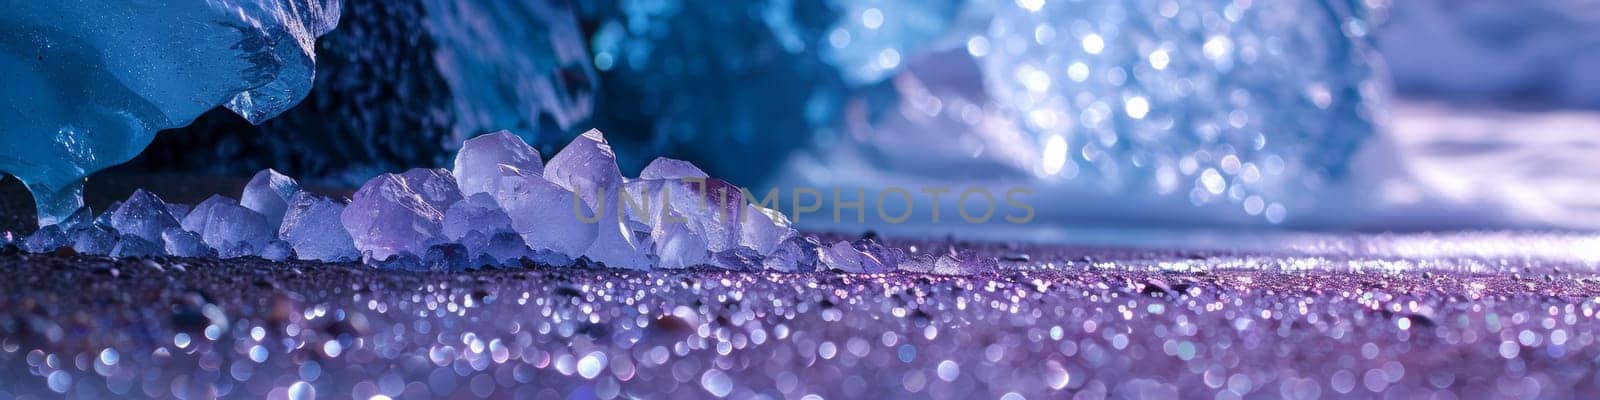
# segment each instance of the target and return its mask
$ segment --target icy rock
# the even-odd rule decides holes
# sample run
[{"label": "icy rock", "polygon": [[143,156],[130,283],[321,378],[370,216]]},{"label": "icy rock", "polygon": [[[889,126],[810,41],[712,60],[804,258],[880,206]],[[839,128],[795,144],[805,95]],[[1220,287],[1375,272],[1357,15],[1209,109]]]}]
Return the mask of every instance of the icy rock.
[{"label": "icy rock", "polygon": [[625,187],[627,196],[621,204],[630,219],[654,228],[661,224],[675,223],[687,225],[691,232],[704,240],[709,251],[716,253],[733,249],[739,246],[740,219],[746,204],[740,189],[722,180],[689,178],[689,179],[639,180],[628,182]]},{"label": "icy rock", "polygon": [[787,272],[810,272],[816,270],[819,256],[818,252],[819,244],[812,237],[792,236],[778,245],[774,251],[762,260],[764,269],[769,270]]},{"label": "icy rock", "polygon": [[891,270],[896,268],[904,257],[902,250],[895,248],[884,246],[870,237],[864,237],[852,243],[852,246],[863,253],[869,256],[887,269]]},{"label": "icy rock", "polygon": [[624,180],[617,165],[616,156],[600,131],[592,129],[575,138],[553,157],[546,166],[543,176],[548,181],[575,193],[592,209],[601,209],[602,203],[610,200]]},{"label": "icy rock", "polygon": [[184,220],[192,209],[192,207],[186,204],[178,203],[168,203],[167,206],[169,213],[173,216],[175,220],[181,221]]},{"label": "icy rock", "polygon": [[463,196],[454,178],[449,171],[441,168],[414,168],[400,175],[408,189],[421,197],[420,198],[441,213],[452,205],[462,200]]},{"label": "icy rock", "polygon": [[754,250],[746,248],[736,248],[717,253],[713,256],[714,266],[724,269],[739,271],[752,271],[759,270],[762,265],[761,255],[756,254]]},{"label": "icy rock", "polygon": [[266,169],[258,172],[246,185],[239,199],[240,205],[257,212],[265,217],[272,232],[277,232],[283,219],[287,205],[296,192],[300,191],[300,186],[295,180],[272,169]]},{"label": "icy rock", "polygon": [[66,218],[57,223],[62,231],[71,234],[78,230],[87,228],[92,224],[95,219],[95,215],[90,207],[82,207]]},{"label": "icy rock", "polygon": [[658,268],[678,269],[708,264],[710,260],[710,254],[706,249],[705,241],[699,234],[691,230],[687,224],[679,222],[658,224],[652,231],[652,237]]},{"label": "icy rock", "polygon": [[296,194],[289,202],[278,236],[283,240],[289,243],[298,259],[331,262],[351,261],[359,257],[349,233],[339,221],[346,208],[344,201],[327,198],[303,191]]},{"label": "icy rock", "polygon": [[794,229],[790,228],[791,221],[783,214],[778,211],[747,203],[745,212],[741,217],[741,222],[739,230],[739,245],[755,250],[757,254],[764,256],[773,253],[781,243],[795,234]]},{"label": "icy rock", "polygon": [[523,238],[514,232],[501,232],[490,236],[484,246],[479,250],[473,253],[480,258],[485,258],[489,265],[504,267],[511,267],[520,266],[520,260],[531,257],[531,253]]},{"label": "icy rock", "polygon": [[118,258],[135,257],[151,257],[163,255],[163,251],[162,246],[154,242],[149,241],[139,236],[131,234],[122,234],[118,239],[116,244],[108,254],[112,257]]},{"label": "icy rock", "polygon": [[657,157],[641,171],[639,179],[676,179],[695,178],[706,179],[710,176],[691,163],[687,161],[663,157]]},{"label": "icy rock", "polygon": [[459,186],[461,193],[468,196],[478,193],[494,193],[498,188],[503,175],[501,166],[509,166],[525,174],[542,175],[544,168],[540,154],[521,138],[507,131],[502,130],[466,140],[456,155],[452,174]]},{"label": "icy rock", "polygon": [[[94,218],[93,222],[101,225],[110,226],[110,219],[120,207],[122,203],[121,201],[114,201],[109,205],[105,211]],[[176,219],[181,220],[183,219],[174,217]],[[169,211],[170,213],[170,206]]]},{"label": "icy rock", "polygon": [[294,256],[293,250],[289,243],[281,240],[273,240],[268,242],[259,252],[259,256],[264,259],[272,261],[284,261]]},{"label": "icy rock", "polygon": [[511,226],[511,219],[490,194],[481,192],[473,194],[449,207],[444,213],[443,231],[445,238],[454,241],[460,241],[469,233],[475,232],[483,235],[485,239],[497,233],[506,232],[514,232]]},{"label": "icy rock", "polygon": [[83,254],[98,255],[106,255],[110,253],[117,242],[118,238],[118,234],[108,229],[98,225],[91,225],[87,227],[75,229],[72,247],[78,252]]},{"label": "icy rock", "polygon": [[516,234],[511,225],[511,220],[488,193],[476,193],[450,207],[445,213],[443,230],[445,238],[451,241],[465,245],[474,259],[484,255],[491,244],[491,240],[504,234],[514,237],[516,243],[501,243],[501,255],[489,257],[494,261],[491,265],[498,265],[505,257],[516,258],[521,257],[509,249],[516,247],[526,248],[522,238]]},{"label": "icy rock", "polygon": [[40,228],[31,234],[26,236],[20,241],[19,246],[22,250],[33,253],[43,253],[53,251],[60,247],[68,245],[71,243],[66,235],[58,225],[51,225]]},{"label": "icy rock", "polygon": [[[441,241],[442,233],[443,212],[421,194],[415,191],[407,178],[393,173],[380,175],[368,181],[356,192],[352,201],[341,213],[340,220],[351,237],[355,249],[367,259],[377,261],[386,260],[396,255],[412,255],[420,258],[430,246]],[[424,172],[416,174],[421,184],[430,173]],[[444,190],[434,187],[436,196]],[[450,190],[455,191],[454,183],[450,182]]]},{"label": "icy rock", "polygon": [[179,228],[170,228],[162,232],[162,241],[165,252],[169,255],[179,257],[203,257],[212,255],[212,249],[205,244],[199,234]]},{"label": "icy rock", "polygon": [[650,247],[645,238],[635,232],[648,230],[643,226],[635,226],[624,214],[620,200],[624,180],[616,163],[616,156],[600,131],[591,129],[573,140],[552,158],[546,167],[544,177],[551,182],[577,194],[589,208],[599,214],[594,242],[581,254],[589,259],[612,267],[636,269],[646,269],[653,263],[647,256]]},{"label": "icy rock", "polygon": [[422,266],[430,271],[441,272],[452,272],[465,270],[472,266],[470,260],[468,251],[465,246],[457,243],[445,243],[429,247],[422,259]]},{"label": "icy rock", "polygon": [[210,217],[212,210],[221,205],[237,205],[237,201],[231,198],[220,195],[212,195],[191,209],[191,211],[181,220],[181,228],[184,230],[197,233],[205,232],[207,225],[211,220]]},{"label": "icy rock", "polygon": [[598,224],[584,220],[593,221],[594,213],[570,191],[536,176],[516,176],[501,182],[501,186],[497,191],[496,199],[511,220],[513,230],[523,237],[529,247],[536,251],[549,251],[575,258],[589,248],[595,240]]},{"label": "icy rock", "polygon": [[887,268],[875,257],[859,250],[848,241],[839,241],[830,246],[821,249],[819,257],[823,265],[831,269],[851,273],[872,273],[887,272]]},{"label": "icy rock", "polygon": [[217,251],[217,255],[222,258],[233,258],[257,254],[273,237],[273,233],[265,217],[254,211],[237,204],[231,198],[215,195],[198,205],[184,220],[183,229],[198,233],[205,244]]},{"label": "icy rock", "polygon": [[166,204],[157,196],[144,190],[138,189],[118,207],[110,219],[110,225],[120,234],[137,236],[148,242],[159,242],[161,232],[168,228],[179,226],[178,222],[171,214]]},{"label": "icy rock", "polygon": [[315,38],[336,26],[341,8],[337,0],[235,0],[191,1],[153,7],[148,2],[119,0],[90,2],[22,2],[10,4],[0,18],[6,45],[0,48],[0,73],[7,77],[7,87],[0,96],[0,172],[13,174],[26,184],[35,197],[41,224],[55,223],[81,206],[83,176],[128,160],[148,145],[157,131],[186,125],[199,115],[221,104],[256,124],[289,108],[306,95],[313,81]]},{"label": "icy rock", "polygon": [[996,259],[957,254],[954,251],[941,255],[934,261],[930,273],[942,275],[971,275],[992,272],[997,266]]}]

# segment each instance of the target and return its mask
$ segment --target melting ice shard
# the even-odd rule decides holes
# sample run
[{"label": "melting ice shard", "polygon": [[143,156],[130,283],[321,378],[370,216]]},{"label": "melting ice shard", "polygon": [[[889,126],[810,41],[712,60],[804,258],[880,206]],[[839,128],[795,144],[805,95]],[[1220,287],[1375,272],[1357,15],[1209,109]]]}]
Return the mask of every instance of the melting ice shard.
[{"label": "melting ice shard", "polygon": [[105,1],[72,0],[10,3],[0,17],[0,74],[6,76],[6,89],[0,99],[0,171],[16,175],[34,194],[43,224],[55,223],[81,206],[82,177],[106,167],[126,161],[146,147],[158,130],[186,125],[202,113],[221,104],[254,123],[276,116],[304,97],[312,83],[315,38],[336,26],[341,6],[338,0],[188,0],[165,4],[121,0]]}]

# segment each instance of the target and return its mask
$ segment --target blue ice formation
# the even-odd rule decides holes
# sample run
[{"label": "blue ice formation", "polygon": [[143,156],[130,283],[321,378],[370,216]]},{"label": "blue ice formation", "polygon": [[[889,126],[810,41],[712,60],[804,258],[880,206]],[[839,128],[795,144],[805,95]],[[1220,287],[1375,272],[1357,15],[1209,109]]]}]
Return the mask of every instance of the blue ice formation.
[{"label": "blue ice formation", "polygon": [[0,171],[16,175],[34,194],[42,224],[58,223],[81,207],[82,180],[86,175],[130,159],[146,147],[158,130],[186,125],[201,113],[221,105],[256,124],[283,112],[304,97],[311,86],[315,66],[314,40],[337,25],[341,4],[336,0],[194,0],[165,4],[134,1],[67,1],[11,3],[0,17],[0,74],[6,75],[6,87],[0,97]]}]

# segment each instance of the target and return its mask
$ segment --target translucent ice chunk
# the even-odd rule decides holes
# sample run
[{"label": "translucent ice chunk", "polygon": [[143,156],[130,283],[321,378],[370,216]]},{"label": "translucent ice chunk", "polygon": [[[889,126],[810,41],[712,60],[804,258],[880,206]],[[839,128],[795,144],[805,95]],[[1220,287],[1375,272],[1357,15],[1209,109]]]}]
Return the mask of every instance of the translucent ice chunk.
[{"label": "translucent ice chunk", "polygon": [[408,188],[435,209],[440,211],[447,210],[450,206],[463,199],[463,195],[450,171],[440,168],[414,168],[400,175]]},{"label": "translucent ice chunk", "polygon": [[521,138],[507,131],[502,130],[469,139],[463,143],[455,158],[452,174],[456,180],[462,193],[469,196],[476,193],[493,193],[499,186],[499,182],[502,176],[501,166],[514,167],[522,173],[541,175],[544,168],[540,154]]},{"label": "translucent ice chunk", "polygon": [[752,204],[747,204],[742,219],[739,230],[739,245],[755,250],[757,254],[765,256],[775,251],[779,244],[794,234],[794,229],[790,228],[790,221],[785,215],[777,211]]},{"label": "translucent ice chunk", "polygon": [[792,236],[778,245],[774,251],[763,260],[763,269],[786,272],[810,272],[816,269],[819,257],[818,252],[819,244],[813,239],[808,237]]},{"label": "translucent ice chunk", "polygon": [[162,246],[154,242],[146,240],[139,236],[130,234],[123,234],[118,239],[116,244],[111,250],[109,255],[116,258],[137,257],[146,257],[161,256],[164,252]]},{"label": "translucent ice chunk", "polygon": [[[245,207],[228,202],[212,203],[205,216],[204,229],[199,232],[204,242],[209,246],[217,250],[218,256],[222,258],[232,258],[259,254],[274,236],[265,217],[258,213]],[[190,217],[195,217],[198,212],[193,212]]]},{"label": "translucent ice chunk", "polygon": [[820,250],[820,261],[830,269],[853,273],[874,273],[885,272],[889,270],[875,257],[858,249],[849,242],[845,241],[840,241]]},{"label": "translucent ice chunk", "polygon": [[590,259],[614,267],[641,269],[648,268],[651,263],[647,256],[649,245],[636,231],[648,230],[643,226],[635,227],[625,216],[625,212],[619,210],[623,179],[616,162],[616,157],[600,130],[590,130],[576,138],[552,158],[546,167],[545,176],[550,182],[576,193],[590,209],[598,212],[599,218],[595,221],[597,234],[591,246],[582,254]]},{"label": "translucent ice chunk", "polygon": [[278,236],[292,247],[297,258],[305,260],[316,260],[330,262],[351,261],[359,257],[350,235],[339,221],[346,208],[344,201],[327,198],[303,191],[296,194],[289,203]]},{"label": "translucent ice chunk", "polygon": [[474,232],[482,234],[485,239],[494,234],[502,232],[513,232],[511,225],[511,220],[489,193],[476,193],[456,203],[447,209],[444,215],[443,230],[445,238],[454,241],[459,241],[469,233]]},{"label": "translucent ice chunk", "polygon": [[465,246],[458,243],[441,243],[428,248],[422,259],[422,266],[430,271],[447,272],[464,270],[471,266],[469,253]]},{"label": "translucent ice chunk", "polygon": [[516,175],[502,181],[495,198],[511,219],[513,229],[525,239],[528,246],[535,251],[546,250],[574,258],[582,254],[595,240],[598,225],[583,219],[593,220],[594,213],[571,192],[538,176],[526,175]]},{"label": "translucent ice chunk", "polygon": [[165,252],[169,255],[179,257],[202,257],[212,255],[212,249],[204,243],[199,234],[179,228],[169,228],[162,233],[162,241]]},{"label": "translucent ice chunk", "polygon": [[240,198],[240,205],[262,214],[268,222],[271,231],[277,232],[283,219],[287,204],[296,192],[300,191],[300,186],[295,180],[272,169],[265,169],[254,175],[244,188]]},{"label": "translucent ice chunk", "polygon": [[93,225],[75,230],[72,246],[77,252],[84,254],[97,255],[108,255],[118,241],[118,234],[107,228],[97,225]]},{"label": "translucent ice chunk", "polygon": [[658,268],[684,268],[707,264],[710,260],[710,254],[706,249],[705,241],[699,234],[694,232],[685,223],[667,223],[656,226],[652,231],[652,238],[654,245],[654,251],[658,259]]},{"label": "translucent ice chunk", "polygon": [[293,250],[288,242],[280,240],[271,240],[259,251],[259,256],[266,260],[277,261],[281,261],[286,260],[294,256]]},{"label": "translucent ice chunk", "polygon": [[181,222],[181,226],[184,230],[197,233],[202,233],[206,231],[207,224],[211,221],[210,215],[215,208],[221,205],[238,205],[237,201],[231,198],[220,195],[213,195],[191,209]]},{"label": "translucent ice chunk", "polygon": [[41,253],[53,251],[60,247],[71,244],[70,239],[62,229],[57,225],[50,225],[41,228],[21,239],[18,245],[24,251],[35,253]]},{"label": "translucent ice chunk", "polygon": [[543,177],[547,180],[577,194],[590,209],[601,209],[602,203],[611,199],[624,180],[618,167],[616,156],[600,131],[592,129],[575,138],[553,157],[546,166]]},{"label": "translucent ice chunk", "polygon": [[109,223],[121,234],[138,236],[148,242],[160,242],[161,234],[165,229],[179,226],[178,222],[171,214],[167,204],[155,195],[139,188],[112,213]]},{"label": "translucent ice chunk", "polygon": [[83,176],[128,160],[149,144],[157,130],[185,125],[207,110],[222,104],[252,122],[260,122],[292,106],[306,94],[312,82],[315,38],[336,26],[341,7],[337,0],[240,0],[184,1],[155,7],[142,1],[73,1],[59,2],[24,2],[8,5],[0,20],[0,70],[7,78],[6,90],[0,92],[0,150],[0,170],[18,176],[34,194],[42,224],[53,223],[81,206]]},{"label": "translucent ice chunk", "polygon": [[639,179],[660,179],[709,178],[709,175],[691,163],[686,161],[663,157],[657,157],[641,171]]},{"label": "translucent ice chunk", "polygon": [[[383,174],[370,180],[356,192],[350,205],[341,213],[340,220],[352,238],[354,246],[365,258],[380,261],[403,254],[419,257],[426,252],[428,247],[442,240],[443,212],[410,185],[408,179],[396,174]],[[431,174],[426,172],[413,174],[420,178]],[[442,188],[433,188],[437,197]],[[456,190],[452,181],[449,190]]]}]

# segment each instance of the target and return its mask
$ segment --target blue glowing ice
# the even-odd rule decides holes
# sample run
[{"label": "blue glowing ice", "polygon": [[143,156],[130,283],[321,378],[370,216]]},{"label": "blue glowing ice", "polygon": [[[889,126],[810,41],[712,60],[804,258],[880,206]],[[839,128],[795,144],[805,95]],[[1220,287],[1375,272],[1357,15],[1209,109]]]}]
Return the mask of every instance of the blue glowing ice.
[{"label": "blue glowing ice", "polygon": [[[148,145],[157,130],[185,125],[202,113],[221,104],[252,122],[260,122],[289,108],[305,96],[312,82],[315,38],[336,26],[341,4],[336,0],[191,0],[153,7],[144,1],[64,1],[11,3],[0,17],[0,72],[7,76],[5,90],[0,92],[0,143],[0,171],[18,176],[34,194],[42,224],[53,224],[81,206],[82,177],[106,167],[127,161]],[[138,236],[148,241],[160,235],[141,229]]]}]

